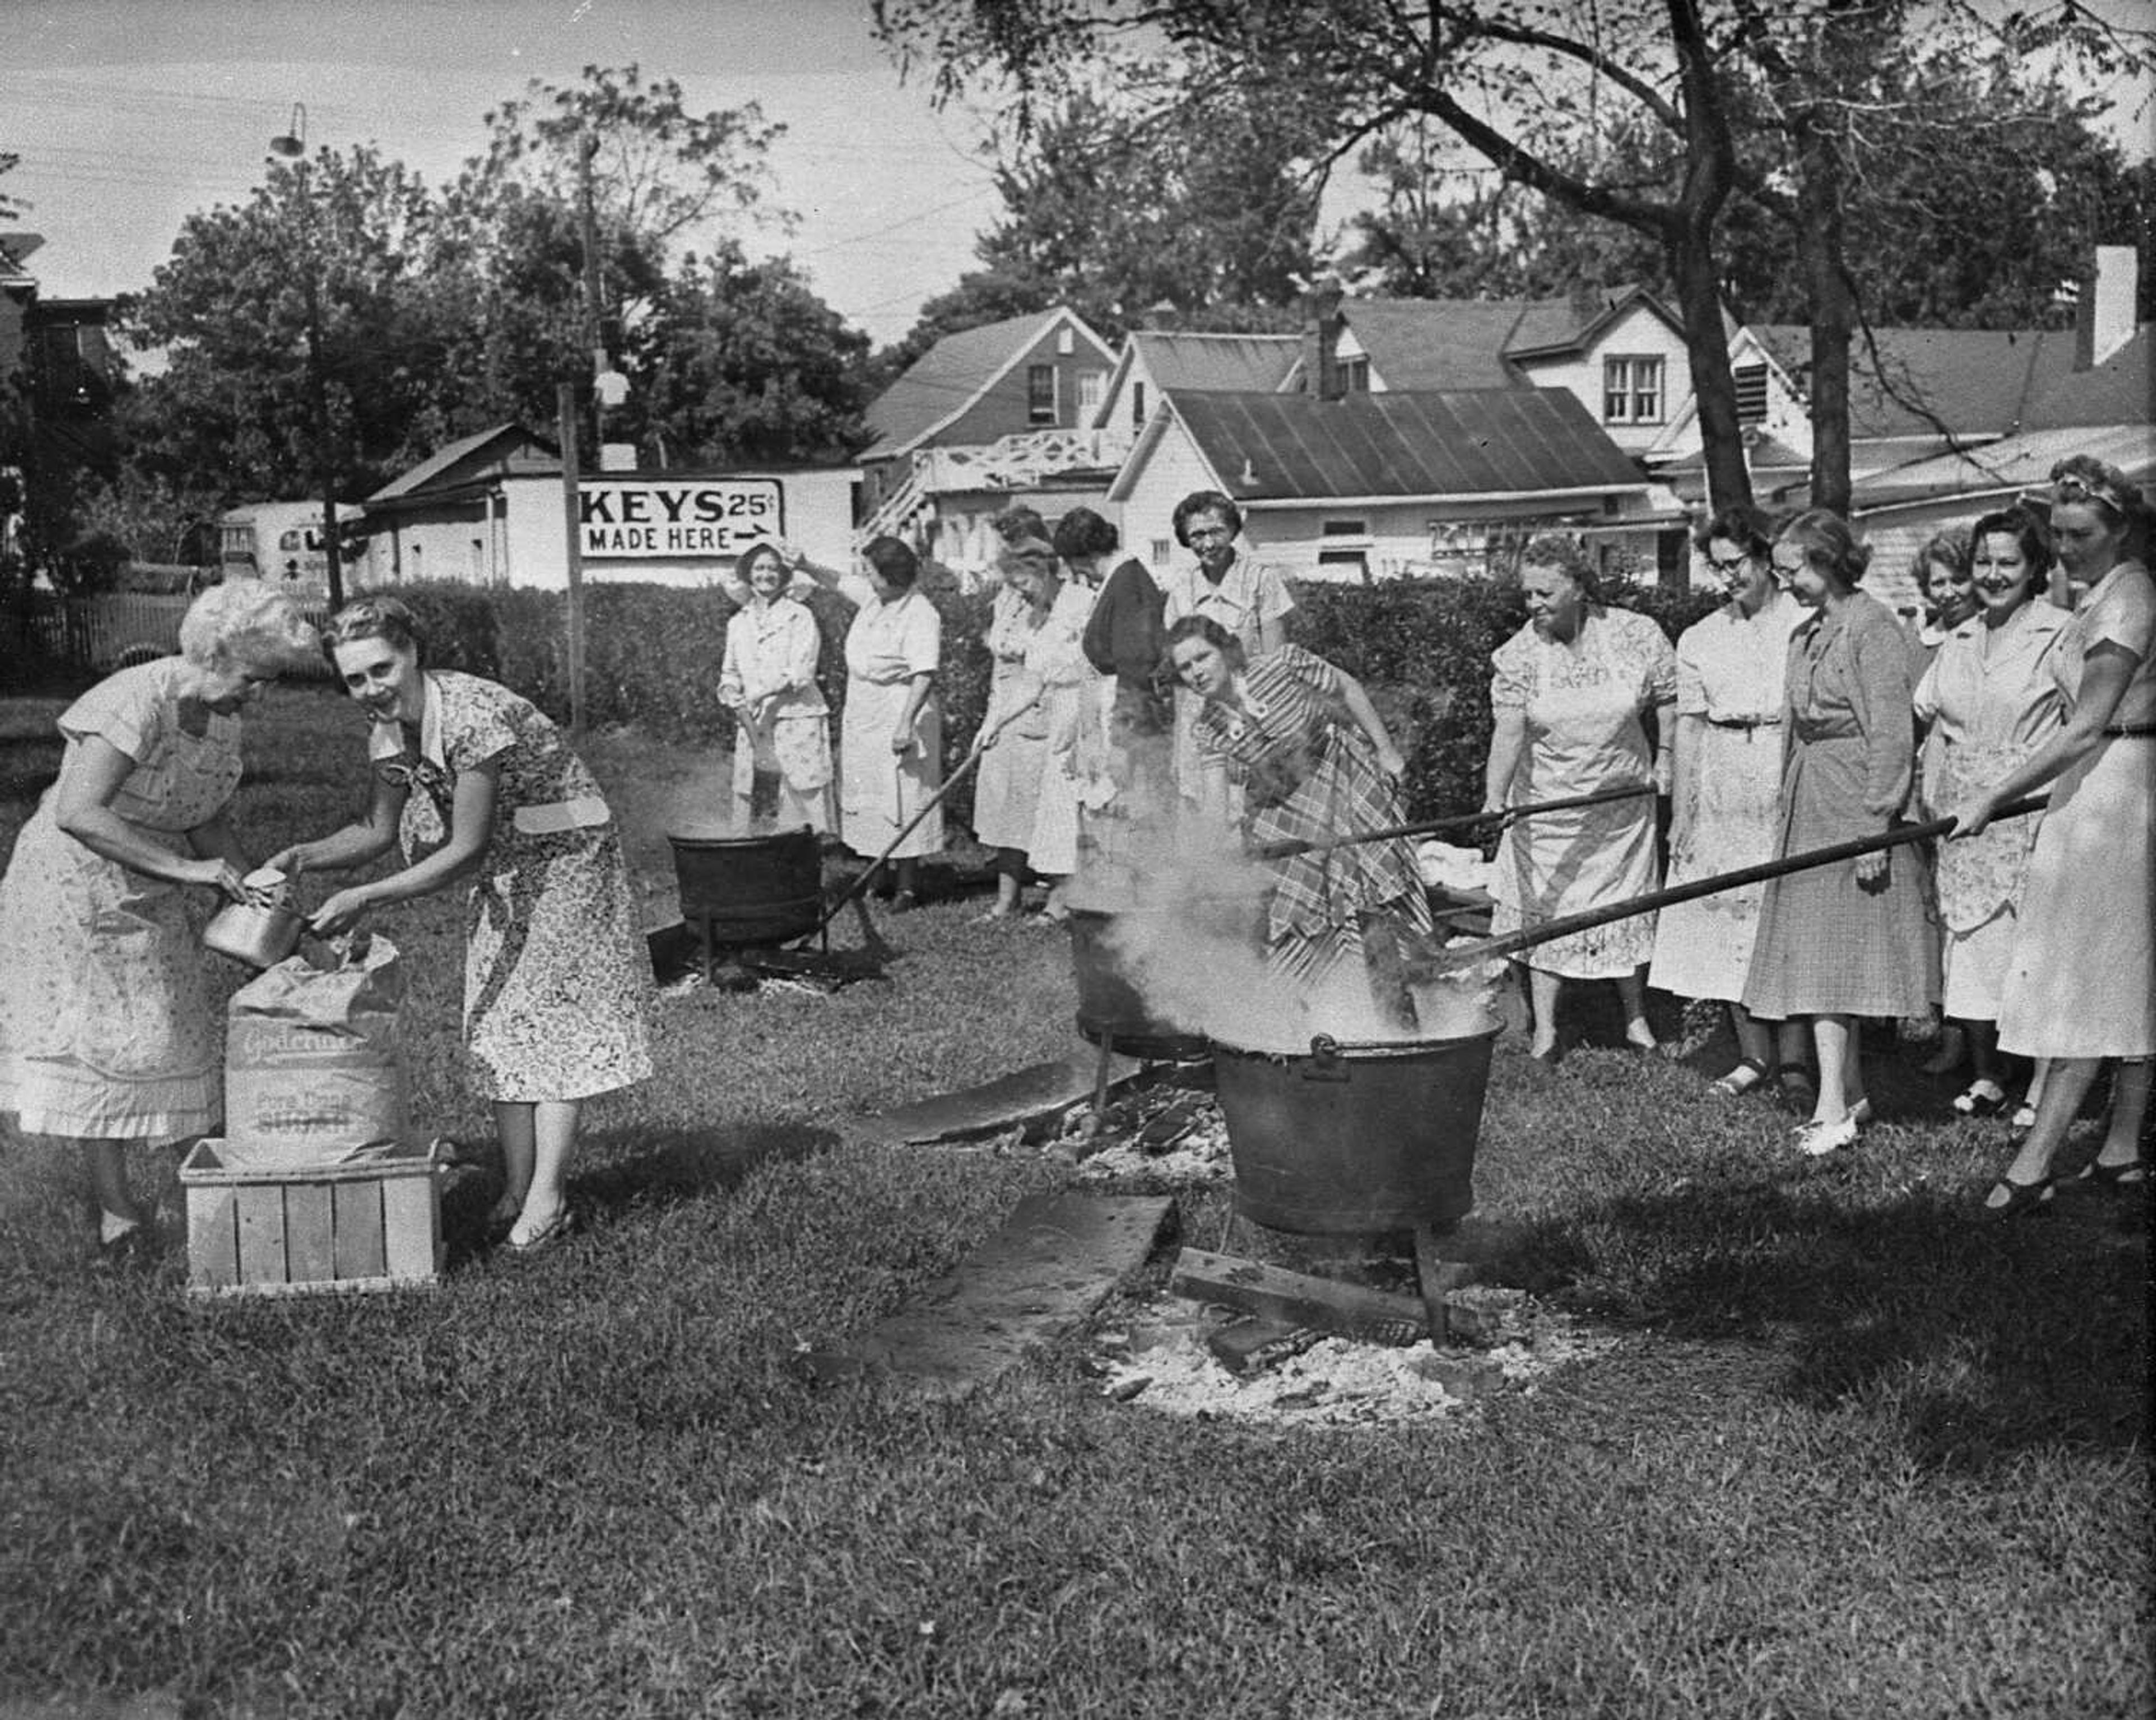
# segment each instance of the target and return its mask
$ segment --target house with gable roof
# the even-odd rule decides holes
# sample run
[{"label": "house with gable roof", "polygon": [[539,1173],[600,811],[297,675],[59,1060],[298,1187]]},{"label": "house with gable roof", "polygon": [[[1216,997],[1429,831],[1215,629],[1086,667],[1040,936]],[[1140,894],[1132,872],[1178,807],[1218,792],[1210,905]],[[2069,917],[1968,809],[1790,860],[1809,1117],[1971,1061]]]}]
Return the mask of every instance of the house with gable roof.
[{"label": "house with gable roof", "polygon": [[1171,390],[1191,393],[1276,392],[1296,373],[1303,346],[1301,334],[1184,331],[1162,324],[1130,332],[1109,379],[1106,400],[1094,425],[1097,429],[1124,427],[1133,439],[1143,430],[1154,406]]},{"label": "house with gable roof", "polygon": [[1052,514],[1080,502],[1099,503],[1129,441],[1127,434],[1095,429],[1116,354],[1067,305],[1057,308],[962,331],[939,340],[872,403],[864,415],[875,438],[857,458],[864,476],[862,537],[886,532],[906,537],[952,565],[972,568],[988,565],[997,547],[988,521],[1008,506],[1028,501]]}]

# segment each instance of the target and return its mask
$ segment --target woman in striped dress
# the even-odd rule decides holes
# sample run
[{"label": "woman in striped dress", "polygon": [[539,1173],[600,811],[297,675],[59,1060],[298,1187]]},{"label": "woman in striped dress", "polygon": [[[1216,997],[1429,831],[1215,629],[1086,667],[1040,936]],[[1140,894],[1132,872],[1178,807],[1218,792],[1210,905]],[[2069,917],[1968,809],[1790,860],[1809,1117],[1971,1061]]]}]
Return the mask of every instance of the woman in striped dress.
[{"label": "woman in striped dress", "polygon": [[[1210,618],[1192,614],[1170,626],[1167,641],[1178,681],[1199,701],[1193,735],[1202,757],[1243,790],[1245,831],[1254,846],[1356,835],[1404,822],[1395,784],[1405,764],[1360,683],[1323,660],[1292,644],[1249,659],[1236,635]],[[1380,1010],[1404,1028],[1414,1025],[1404,971],[1409,956],[1434,939],[1435,928],[1410,844],[1398,839],[1286,855],[1275,861],[1266,935],[1272,965],[1309,997],[1327,993],[1361,970]]]}]

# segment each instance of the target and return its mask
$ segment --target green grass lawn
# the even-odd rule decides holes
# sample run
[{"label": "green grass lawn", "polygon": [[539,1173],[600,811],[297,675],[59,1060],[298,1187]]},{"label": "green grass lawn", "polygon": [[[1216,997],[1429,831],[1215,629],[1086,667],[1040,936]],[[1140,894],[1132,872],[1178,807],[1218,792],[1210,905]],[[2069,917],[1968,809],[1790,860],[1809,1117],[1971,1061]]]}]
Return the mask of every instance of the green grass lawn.
[{"label": "green grass lawn", "polygon": [[[450,1188],[451,1271],[438,1290],[388,1296],[190,1305],[177,1257],[146,1272],[92,1270],[74,1168],[47,1142],[0,1140],[0,1696],[159,1692],[187,1715],[1477,1716],[2142,1716],[2150,1704],[2147,1277],[2143,1208],[2062,1194],[2052,1217],[1993,1229],[1971,1212],[2008,1153],[1999,1127],[1945,1122],[1944,1093],[1876,1047],[1881,1122],[1855,1155],[1821,1166],[1792,1158],[1784,1119],[1763,1103],[1713,1101],[1701,1075],[1728,1058],[1697,1016],[1685,1063],[1584,1050],[1551,1073],[1501,1046],[1477,1163],[1480,1209],[1522,1227],[1512,1279],[1618,1338],[1613,1348],[1440,1429],[1269,1435],[1106,1401],[1073,1345],[951,1406],[885,1387],[812,1388],[791,1365],[797,1348],[855,1332],[965,1255],[1021,1196],[1065,1174],[1050,1158],[844,1142],[844,1117],[1009,1071],[1066,1045],[1072,1003],[1064,946],[1050,934],[976,925],[959,901],[890,922],[891,978],[825,999],[694,994],[665,1003],[656,1078],[593,1107],[574,1189],[591,1222],[570,1245],[520,1263],[475,1248],[484,1179]],[[253,721],[239,820],[260,849],[334,824],[361,796],[358,723],[326,691],[285,689]],[[439,899],[381,921],[413,964],[419,1115],[430,1130],[483,1142],[486,1124],[455,1074],[457,911]],[[630,829],[633,864],[655,919],[671,904],[665,817],[722,781],[722,762],[604,736],[587,750]],[[0,701],[0,840],[10,839],[54,764],[49,701]],[[1186,1200],[1184,1230],[1210,1243],[1226,1222],[1217,1195]]]}]

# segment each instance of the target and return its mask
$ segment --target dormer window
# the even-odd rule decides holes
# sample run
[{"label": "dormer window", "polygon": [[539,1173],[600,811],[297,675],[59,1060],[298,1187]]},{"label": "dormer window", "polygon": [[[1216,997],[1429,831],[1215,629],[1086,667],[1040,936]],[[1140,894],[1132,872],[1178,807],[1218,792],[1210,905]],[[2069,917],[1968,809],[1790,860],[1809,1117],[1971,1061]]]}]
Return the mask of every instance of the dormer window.
[{"label": "dormer window", "polygon": [[1664,421],[1664,359],[1659,356],[1644,357],[1612,357],[1604,360],[1604,422],[1617,424],[1656,424]]},{"label": "dormer window", "polygon": [[1371,376],[1369,358],[1365,355],[1342,358],[1339,362],[1340,386],[1343,393],[1371,392]]}]

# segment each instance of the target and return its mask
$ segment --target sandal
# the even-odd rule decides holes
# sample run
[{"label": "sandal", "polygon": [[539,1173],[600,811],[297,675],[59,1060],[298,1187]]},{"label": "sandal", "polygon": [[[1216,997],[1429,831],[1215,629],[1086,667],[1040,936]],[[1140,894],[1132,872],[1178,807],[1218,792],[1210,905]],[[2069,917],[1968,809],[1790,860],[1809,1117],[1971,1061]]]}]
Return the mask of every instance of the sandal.
[{"label": "sandal", "polygon": [[2035,1104],[2025,1101],[2013,1113],[2010,1120],[2010,1127],[2015,1134],[2024,1134],[2034,1127],[2037,1118],[2038,1108]]},{"label": "sandal", "polygon": [[1710,1086],[1710,1091],[1722,1097],[1734,1098],[1749,1092],[1761,1085],[1770,1075],[1768,1067],[1758,1060],[1748,1057],[1740,1060],[1738,1063]]},{"label": "sandal", "polygon": [[1835,1121],[1815,1120],[1799,1125],[1793,1132],[1797,1150],[1806,1157],[1822,1158],[1854,1146],[1858,1138],[1861,1124],[1853,1112]]},{"label": "sandal", "polygon": [[511,1229],[505,1244],[506,1250],[513,1255],[526,1256],[537,1252],[569,1235],[573,1227],[573,1218],[571,1208],[565,1201],[552,1219],[532,1231],[521,1241],[517,1240],[515,1227]]},{"label": "sandal", "polygon": [[[2054,1194],[2054,1178],[2047,1176],[2032,1183],[2025,1183],[2002,1178],[1987,1194],[1981,1212],[1987,1219],[2001,1220],[2025,1214],[2037,1214],[2047,1207]],[[2004,1190],[2007,1197],[2002,1201],[1994,1201],[1989,1197]]]},{"label": "sandal", "polygon": [[1998,1115],[2007,1106],[2007,1096],[2003,1088],[1989,1077],[1979,1077],[1951,1101],[1952,1109],[1958,1115],[1972,1118],[1986,1118]]},{"label": "sandal", "polygon": [[2099,1158],[2088,1163],[2072,1180],[2076,1183],[2108,1193],[2144,1186],[2147,1179],[2146,1168],[2141,1159],[2138,1158],[2117,1163],[2106,1163]]}]

